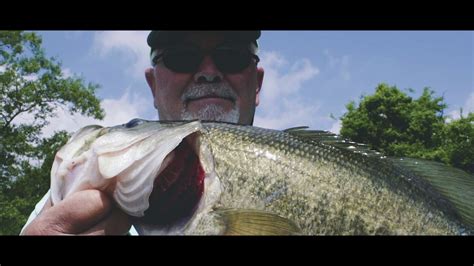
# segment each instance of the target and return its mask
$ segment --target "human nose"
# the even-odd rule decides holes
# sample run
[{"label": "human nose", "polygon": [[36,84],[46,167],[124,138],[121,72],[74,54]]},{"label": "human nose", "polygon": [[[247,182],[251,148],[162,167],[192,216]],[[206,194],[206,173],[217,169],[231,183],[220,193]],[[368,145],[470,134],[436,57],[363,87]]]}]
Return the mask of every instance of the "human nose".
[{"label": "human nose", "polygon": [[203,61],[199,67],[198,70],[194,76],[194,81],[197,83],[204,83],[206,82],[211,83],[215,83],[220,82],[223,80],[223,76],[221,72],[219,70],[214,63],[212,59],[209,55],[206,55],[203,60]]}]

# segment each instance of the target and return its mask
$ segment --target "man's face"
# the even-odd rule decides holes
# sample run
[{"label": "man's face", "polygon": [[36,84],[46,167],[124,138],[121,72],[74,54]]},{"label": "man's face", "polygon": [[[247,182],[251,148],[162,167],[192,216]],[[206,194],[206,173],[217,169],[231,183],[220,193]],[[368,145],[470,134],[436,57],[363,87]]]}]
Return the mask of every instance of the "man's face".
[{"label": "man's face", "polygon": [[[160,120],[181,120],[196,119],[221,121],[245,124],[251,124],[253,120],[255,109],[259,102],[259,93],[262,83],[264,73],[262,68],[257,68],[253,58],[251,64],[240,72],[234,73],[226,73],[218,69],[211,56],[207,53],[197,69],[191,73],[181,73],[175,72],[165,66],[162,60],[159,60],[156,66],[146,70],[146,78],[154,97],[154,104],[158,111]],[[222,36],[211,32],[189,32],[184,39],[184,45],[194,46],[205,51],[210,51],[225,42]]]}]

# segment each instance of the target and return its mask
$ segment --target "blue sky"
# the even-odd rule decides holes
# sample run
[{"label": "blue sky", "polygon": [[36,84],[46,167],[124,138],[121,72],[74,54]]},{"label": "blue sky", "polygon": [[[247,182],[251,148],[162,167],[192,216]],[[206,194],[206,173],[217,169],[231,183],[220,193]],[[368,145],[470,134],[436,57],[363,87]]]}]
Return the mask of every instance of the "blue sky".
[{"label": "blue sky", "polygon": [[[474,111],[474,32],[470,31],[263,31],[259,41],[261,65],[266,71],[262,90],[261,103],[257,109],[255,125],[279,129],[301,125],[338,132],[340,126],[338,122],[330,118],[330,113],[340,117],[344,112],[346,104],[352,100],[357,101],[362,94],[371,94],[379,83],[383,82],[404,89],[413,88],[418,96],[424,87],[430,87],[439,95],[443,94],[448,105],[448,114],[457,117],[459,108],[463,108],[465,113]],[[40,31],[47,56],[56,56],[61,61],[65,75],[80,75],[88,82],[101,84],[98,95],[106,112],[106,117],[103,121],[77,116],[72,117],[60,111],[46,131],[62,129],[75,130],[88,124],[97,123],[108,126],[123,123],[135,117],[157,119],[150,91],[146,83],[143,72],[149,64],[148,56],[149,50],[145,42],[148,31],[128,32],[112,31]]]}]

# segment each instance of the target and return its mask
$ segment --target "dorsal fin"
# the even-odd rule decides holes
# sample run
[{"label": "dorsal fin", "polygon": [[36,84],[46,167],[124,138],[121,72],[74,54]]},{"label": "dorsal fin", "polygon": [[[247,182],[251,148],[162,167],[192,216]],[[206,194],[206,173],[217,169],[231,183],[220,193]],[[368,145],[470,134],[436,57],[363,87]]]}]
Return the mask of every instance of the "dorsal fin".
[{"label": "dorsal fin", "polygon": [[438,162],[421,159],[407,158],[390,158],[388,159],[396,165],[409,170],[425,180],[430,184],[452,204],[463,222],[467,224],[474,229],[474,175],[468,173],[460,169]]},{"label": "dorsal fin", "polygon": [[345,139],[341,136],[328,131],[320,130],[308,130],[306,126],[302,126],[282,130],[304,141],[315,142],[335,147],[356,153],[359,153],[371,157],[375,157],[379,158],[384,156],[379,152],[370,148],[369,145],[361,143],[354,142],[350,140]]},{"label": "dorsal fin", "polygon": [[328,131],[316,130],[307,130],[307,127],[294,127],[284,131],[304,141],[312,141],[365,155],[369,157],[386,159],[396,166],[405,171],[409,171],[422,179],[432,186],[435,190],[449,201],[454,208],[454,210],[464,223],[474,230],[474,175],[468,173],[460,169],[446,165],[442,163],[428,160],[409,158],[397,158],[386,156],[377,151],[370,149],[368,145],[354,142],[345,139],[340,136]]}]

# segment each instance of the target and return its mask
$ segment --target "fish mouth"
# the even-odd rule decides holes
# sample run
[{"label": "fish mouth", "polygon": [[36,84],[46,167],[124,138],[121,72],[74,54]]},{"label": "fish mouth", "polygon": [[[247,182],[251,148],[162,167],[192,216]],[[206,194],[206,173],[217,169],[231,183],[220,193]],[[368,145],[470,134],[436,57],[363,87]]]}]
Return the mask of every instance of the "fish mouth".
[{"label": "fish mouth", "polygon": [[197,149],[198,133],[192,133],[181,141],[177,147],[171,152],[167,156],[163,162],[162,169],[153,181],[153,189],[149,197],[149,208],[144,212],[144,216],[135,218],[140,224],[146,224],[151,226],[166,227],[188,221],[196,210],[198,206],[204,191],[204,181],[206,174],[199,158]]}]

